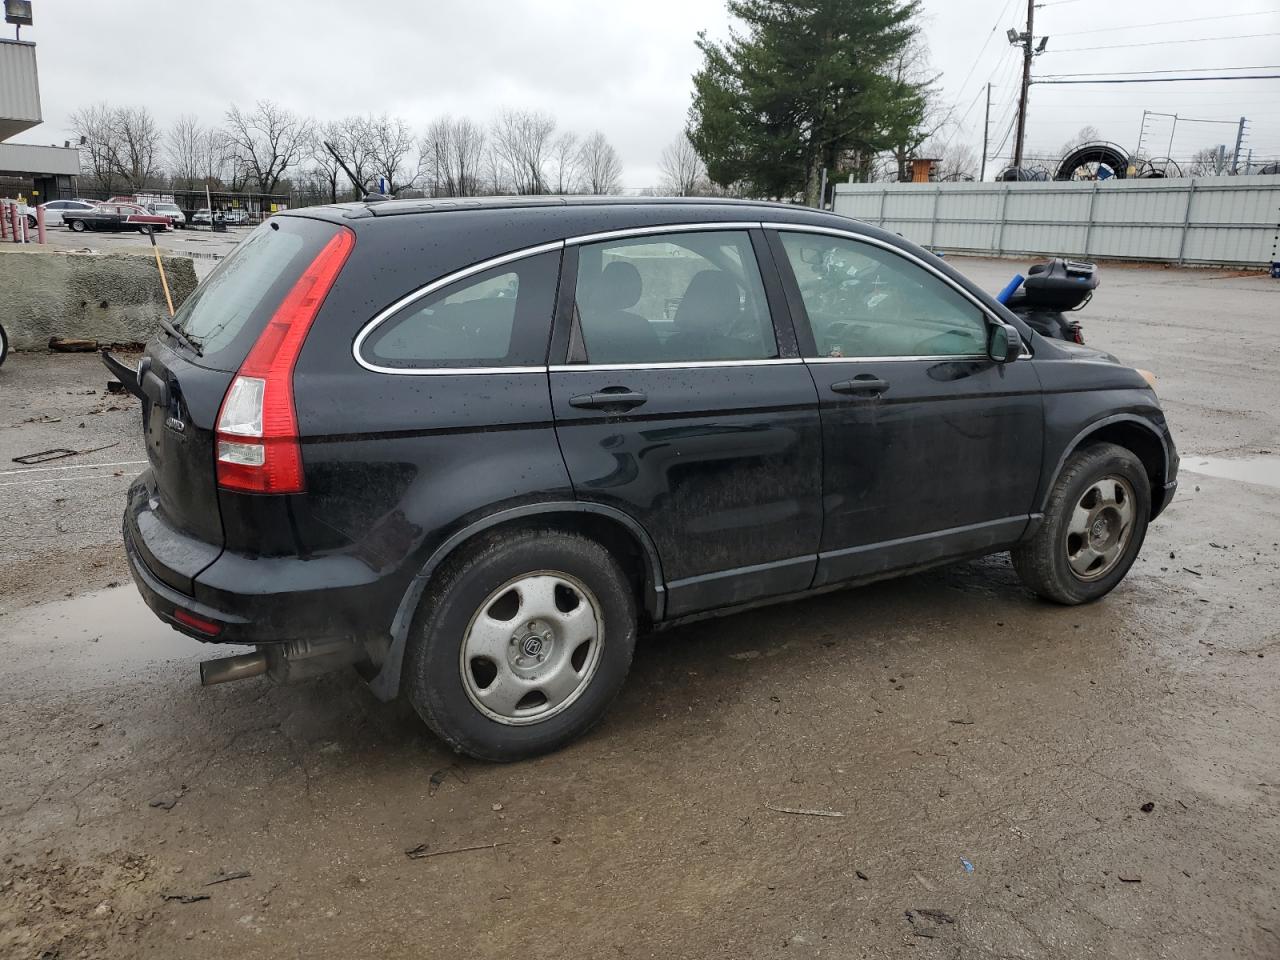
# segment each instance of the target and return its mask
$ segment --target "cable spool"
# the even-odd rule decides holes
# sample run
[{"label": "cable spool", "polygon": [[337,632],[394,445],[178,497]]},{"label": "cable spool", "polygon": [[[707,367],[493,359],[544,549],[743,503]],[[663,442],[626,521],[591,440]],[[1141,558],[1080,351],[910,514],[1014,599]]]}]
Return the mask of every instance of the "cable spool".
[{"label": "cable spool", "polygon": [[[1055,177],[1058,181],[1106,179],[1110,177],[1121,179],[1126,177],[1129,164],[1128,151],[1114,143],[1098,141],[1078,146],[1065,155],[1059,165]],[[1103,172],[1104,168],[1108,171],[1104,176]]]},{"label": "cable spool", "polygon": [[1004,169],[997,175],[996,180],[1008,182],[1045,181],[1050,179],[1048,170],[1038,165],[1018,167],[1011,166]]},{"label": "cable spool", "polygon": [[1184,176],[1179,165],[1170,157],[1144,159],[1137,164],[1136,178],[1141,179],[1166,178],[1180,178]]}]

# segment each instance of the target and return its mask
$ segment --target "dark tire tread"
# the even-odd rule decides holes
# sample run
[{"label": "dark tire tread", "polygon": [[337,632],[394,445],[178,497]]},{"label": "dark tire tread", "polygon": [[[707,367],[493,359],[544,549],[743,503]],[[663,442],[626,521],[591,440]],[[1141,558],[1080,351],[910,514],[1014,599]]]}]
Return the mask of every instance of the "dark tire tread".
[{"label": "dark tire tread", "polygon": [[[603,716],[621,688],[631,663],[636,633],[636,605],[632,589],[617,562],[604,546],[582,535],[552,528],[532,528],[486,535],[448,559],[419,604],[406,657],[404,688],[411,704],[430,729],[453,750],[485,761],[510,762],[554,750],[587,733]],[[507,728],[483,716],[464,698],[443,689],[443,684],[455,684],[461,690],[456,668],[458,636],[451,636],[441,621],[458,618],[457,603],[469,607],[476,588],[466,582],[485,570],[501,568],[511,556],[529,556],[528,570],[576,565],[578,570],[568,570],[589,586],[605,611],[605,659],[582,698],[566,711],[542,724]],[[534,560],[538,555],[551,558],[545,565]],[[474,610],[466,609],[463,615],[468,619]]]},{"label": "dark tire tread", "polygon": [[[1066,605],[1075,605],[1095,600],[1109,593],[1126,575],[1142,546],[1150,515],[1150,482],[1144,467],[1136,455],[1127,449],[1111,443],[1097,443],[1078,450],[1068,458],[1049,496],[1041,525],[1032,539],[1010,550],[1013,566],[1023,584],[1044,599]],[[1059,544],[1063,527],[1084,487],[1095,479],[1112,472],[1128,473],[1136,494],[1135,527],[1124,557],[1110,573],[1095,582],[1080,581],[1071,573]]]}]

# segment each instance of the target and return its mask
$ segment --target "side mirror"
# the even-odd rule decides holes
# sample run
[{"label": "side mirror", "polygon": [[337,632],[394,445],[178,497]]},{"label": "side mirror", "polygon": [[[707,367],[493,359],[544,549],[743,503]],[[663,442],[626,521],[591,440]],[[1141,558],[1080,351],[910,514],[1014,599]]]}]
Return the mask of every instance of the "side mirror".
[{"label": "side mirror", "polygon": [[1018,330],[1012,325],[998,322],[991,327],[989,334],[988,351],[989,358],[998,363],[1005,363],[1014,361],[1022,354],[1023,344]]}]

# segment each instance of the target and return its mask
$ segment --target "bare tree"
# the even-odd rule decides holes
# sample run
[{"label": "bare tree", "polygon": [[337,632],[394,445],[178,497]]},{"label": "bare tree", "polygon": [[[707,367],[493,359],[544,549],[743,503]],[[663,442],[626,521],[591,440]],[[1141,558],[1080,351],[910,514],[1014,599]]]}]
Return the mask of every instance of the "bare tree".
[{"label": "bare tree", "polygon": [[311,122],[268,100],[259,100],[252,111],[246,112],[233,104],[226,114],[227,134],[232,150],[233,162],[262,193],[275,193],[286,173],[297,164],[308,149],[312,133]]},{"label": "bare tree", "polygon": [[419,160],[419,176],[432,196],[470,196],[479,193],[485,138],[483,128],[467,118],[455,120],[448,115],[434,121],[429,125],[420,145]]},{"label": "bare tree", "polygon": [[1192,155],[1189,163],[1186,168],[1186,175],[1192,177],[1198,177],[1218,175],[1223,171],[1219,166],[1219,148],[1215,146],[1207,146],[1198,150]]},{"label": "bare tree", "polygon": [[159,175],[159,156],[162,137],[153,117],[145,107],[114,107],[105,103],[98,103],[75,113],[71,117],[72,127],[80,139],[82,159],[92,173],[92,178],[100,189],[110,191],[123,187],[134,190],[145,189]]},{"label": "bare tree", "polygon": [[934,169],[937,181],[950,181],[975,180],[980,172],[977,152],[972,146],[955,142],[947,143],[934,140],[926,143],[919,149],[919,155],[937,160]]},{"label": "bare tree", "polygon": [[548,115],[540,112],[504,110],[493,124],[492,143],[517,194],[541,194],[547,192],[546,169],[556,122]]},{"label": "bare tree", "polygon": [[339,182],[345,182],[346,178],[337,161],[325,146],[326,142],[333,144],[341,138],[341,127],[336,121],[329,121],[319,127],[312,141],[309,152],[311,176],[318,186],[317,193],[323,196],[324,202],[337,203],[339,199]]},{"label": "bare tree", "polygon": [[702,192],[700,188],[706,179],[705,168],[692,143],[683,131],[663,150],[659,163],[662,179],[661,187],[666,194],[672,196],[695,196]]},{"label": "bare tree", "polygon": [[158,156],[162,137],[158,126],[146,107],[118,108],[114,115],[113,122],[117,130],[117,146],[115,160],[118,172],[128,187],[135,191],[147,188],[158,171]]},{"label": "bare tree", "polygon": [[115,109],[103,101],[71,113],[70,126],[79,139],[82,168],[90,171],[93,183],[99,189],[110,192],[115,189],[117,174],[115,159],[118,152],[118,131],[114,121]]},{"label": "bare tree", "polygon": [[490,138],[483,160],[483,175],[484,191],[491,195],[500,196],[513,192],[503,156],[494,141]]},{"label": "bare tree", "polygon": [[370,159],[373,173],[386,181],[386,192],[393,194],[411,183],[413,178],[409,165],[409,157],[414,147],[414,138],[407,124],[399,117],[389,117],[384,115],[367,120],[367,128],[370,139]]},{"label": "bare tree", "polygon": [[584,140],[580,153],[580,162],[585,186],[589,193],[596,195],[604,195],[616,193],[620,186],[621,174],[621,164],[617,151],[607,140],[602,132],[596,131]]},{"label": "bare tree", "polygon": [[556,138],[551,147],[551,182],[552,192],[561,195],[577,192],[581,181],[580,168],[580,147],[577,136],[570,132],[564,132]]},{"label": "bare tree", "polygon": [[203,154],[205,143],[205,131],[194,115],[181,115],[167,133],[165,150],[173,185],[177,189],[192,190],[201,179],[203,172]]},{"label": "bare tree", "polygon": [[336,139],[330,140],[350,175],[354,192],[359,196],[370,189],[375,163],[373,152],[374,134],[371,121],[368,117],[350,116],[336,122]]},{"label": "bare tree", "polygon": [[1084,125],[1075,135],[1064,142],[1057,152],[1058,157],[1065,157],[1065,155],[1081,145],[1102,140],[1101,135],[1097,128],[1092,125]]},{"label": "bare tree", "polygon": [[200,143],[201,183],[212,188],[222,186],[232,161],[231,146],[226,131],[220,128],[210,128],[205,131]]}]

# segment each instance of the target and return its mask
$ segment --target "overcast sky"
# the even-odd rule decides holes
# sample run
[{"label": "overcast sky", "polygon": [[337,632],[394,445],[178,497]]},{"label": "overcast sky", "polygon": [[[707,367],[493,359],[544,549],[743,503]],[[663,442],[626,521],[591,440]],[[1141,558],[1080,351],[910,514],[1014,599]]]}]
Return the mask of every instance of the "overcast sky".
[{"label": "overcast sky", "polygon": [[[449,112],[487,120],[502,106],[545,110],[580,135],[600,128],[623,155],[625,186],[638,188],[658,183],[658,155],[685,123],[699,54],[693,44],[699,29],[722,38],[729,28],[723,0],[361,0],[221,0],[33,0],[35,24],[22,38],[36,40],[45,122],[17,140],[49,143],[69,138],[68,113],[95,100],[149,107],[163,126],[185,112],[216,123],[229,103],[268,98],[323,120],[366,111],[398,113],[419,130],[433,117]],[[1127,0],[1048,0],[1037,10],[1035,35],[1050,34],[1048,50],[1034,65],[1037,73],[1258,66],[1280,64],[1280,4],[1275,0]],[[1086,123],[1096,126],[1105,138],[1135,147],[1144,108],[1203,119],[1251,119],[1245,146],[1273,159],[1280,154],[1280,80],[1224,82],[1033,87],[1027,153],[1052,153]],[[1009,127],[1020,59],[1003,34],[1025,21],[1025,0],[924,0],[923,23],[950,126],[942,138],[981,147],[985,83],[992,81],[991,154],[988,171],[1007,165]],[[1230,125],[1179,123],[1170,152],[1171,120],[1151,118],[1146,143],[1181,160],[1204,145],[1235,142]],[[1200,39],[1270,33],[1248,39]],[[1136,46],[1170,39],[1194,42]]]}]

